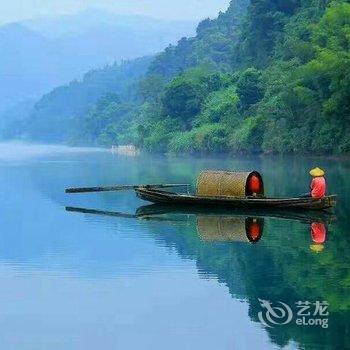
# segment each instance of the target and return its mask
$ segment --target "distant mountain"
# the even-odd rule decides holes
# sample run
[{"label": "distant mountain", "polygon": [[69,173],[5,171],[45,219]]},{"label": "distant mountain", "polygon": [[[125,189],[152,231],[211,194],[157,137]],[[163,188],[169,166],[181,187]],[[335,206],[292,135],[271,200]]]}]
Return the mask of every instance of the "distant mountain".
[{"label": "distant mountain", "polygon": [[[81,143],[91,142],[81,135],[76,135],[87,118],[94,119],[93,112],[97,107],[97,114],[103,115],[97,106],[100,98],[105,105],[106,100],[105,95],[109,93],[116,94],[121,101],[125,120],[132,115],[138,115],[136,110],[142,102],[139,97],[143,95],[139,90],[140,78],[147,77],[145,90],[163,88],[163,81],[151,78],[159,75],[166,79],[180,72],[203,63],[210,64],[224,71],[228,70],[232,56],[232,52],[238,39],[238,27],[245,13],[250,0],[233,0],[227,12],[219,14],[218,18],[213,20],[207,19],[200,23],[192,37],[187,38],[183,37],[175,45],[170,42],[165,51],[157,55],[149,56],[119,65],[113,65],[103,68],[93,70],[86,74],[83,79],[59,86],[43,96],[27,114],[28,119],[18,118],[17,112],[15,120],[3,133],[3,137],[8,138],[22,137],[48,142],[65,142],[71,139]],[[125,53],[130,49],[135,50],[136,42],[142,43],[148,35],[146,31],[155,31],[154,37],[159,44],[163,41],[163,33],[168,33],[167,37],[176,37],[177,27],[181,27],[185,32],[188,22],[174,22],[174,28],[167,22],[140,17],[124,17],[118,22],[118,32],[109,36],[106,33],[117,25],[113,21],[117,16],[102,12],[97,17],[103,18],[103,22],[99,21],[99,27],[86,37],[86,42],[81,39],[92,28],[96,28],[96,18],[89,10],[75,17],[75,22],[68,16],[55,21],[32,21],[25,24],[34,31],[39,31],[46,34],[51,40],[61,40],[61,44],[75,41],[75,36],[79,36],[82,47],[78,50],[80,55],[89,50],[90,45],[97,47],[101,41],[101,49],[96,52],[98,56],[101,50],[109,50],[108,42],[113,42],[119,38],[130,36],[130,31],[137,26],[142,26],[148,30],[138,34],[133,46],[126,44]],[[116,103],[116,99],[112,97],[111,102],[118,111],[111,109],[115,123],[120,125],[119,110],[122,108]],[[102,125],[95,126],[97,135]],[[104,36],[99,34],[103,27]],[[104,56],[109,56],[107,51]],[[85,128],[90,130],[90,126]]]},{"label": "distant mountain", "polygon": [[65,36],[78,35],[88,32],[93,28],[104,27],[109,27],[134,30],[141,27],[145,28],[146,30],[155,32],[155,29],[160,29],[158,35],[169,34],[175,36],[170,42],[176,42],[180,37],[177,35],[183,31],[183,35],[188,35],[194,33],[197,23],[196,21],[166,20],[157,19],[149,17],[134,15],[120,15],[97,8],[91,8],[75,14],[63,16],[56,18],[46,18],[24,21],[23,24],[37,32],[45,33],[45,37],[56,38]]},{"label": "distant mountain", "polygon": [[115,96],[131,105],[138,104],[137,85],[140,78],[145,75],[154,56],[149,57],[145,56],[131,61],[124,61],[120,64],[109,65],[99,69],[95,69],[90,71],[84,75],[83,79],[71,81],[70,83],[56,88],[46,94],[38,102],[28,101],[25,103],[20,103],[15,107],[2,114],[6,120],[0,120],[1,136],[6,139],[14,139],[25,138],[48,142],[63,142],[69,140],[79,129],[80,119],[86,117],[89,112],[100,99],[110,96]]},{"label": "distant mountain", "polygon": [[94,9],[69,16],[64,16],[51,19],[40,19],[11,24],[0,27],[0,113],[21,101],[39,97],[53,88],[74,79],[79,78],[90,69],[121,61],[155,53],[162,50],[170,43],[174,43],[182,37],[194,33],[195,23],[179,21],[163,21],[150,18],[134,16],[122,16],[104,11]]},{"label": "distant mountain", "polygon": [[51,86],[59,80],[56,76],[60,76],[59,71],[59,57],[53,46],[48,39],[20,24],[10,24],[0,28],[0,110],[10,106],[10,105],[39,93]]}]

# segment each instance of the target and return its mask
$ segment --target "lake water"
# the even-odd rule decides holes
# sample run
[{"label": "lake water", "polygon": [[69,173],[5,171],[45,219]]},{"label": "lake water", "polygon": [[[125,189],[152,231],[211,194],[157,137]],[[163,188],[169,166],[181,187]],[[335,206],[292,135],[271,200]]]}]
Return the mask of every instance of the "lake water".
[{"label": "lake water", "polygon": [[[25,146],[17,144],[1,144],[0,149],[0,282],[0,349],[7,349],[213,349],[350,349],[350,281],[350,238],[348,213],[350,208],[350,161],[284,157],[224,157],[192,158],[153,156],[131,157],[119,156],[103,150],[75,149],[58,146]],[[263,173],[267,195],[272,196],[293,196],[307,191],[310,179],[307,171],[314,166],[326,168],[330,192],[340,194],[338,206],[334,216],[292,215],[285,217],[267,213],[203,212],[171,212],[158,207],[152,207],[138,199],[132,191],[116,193],[69,195],[64,193],[65,187],[168,182],[193,183],[202,169],[257,170]],[[139,213],[139,217],[113,216],[67,211],[65,206],[131,214]],[[247,233],[246,222],[258,223],[263,230],[262,236]],[[327,239],[311,233],[311,223],[319,224],[327,230]]]}]

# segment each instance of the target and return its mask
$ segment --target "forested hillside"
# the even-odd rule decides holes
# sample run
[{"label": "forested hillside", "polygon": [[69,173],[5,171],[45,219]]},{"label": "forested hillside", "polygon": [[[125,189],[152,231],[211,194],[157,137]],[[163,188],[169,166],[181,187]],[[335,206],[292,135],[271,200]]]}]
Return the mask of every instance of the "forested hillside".
[{"label": "forested hillside", "polygon": [[[154,68],[157,64],[163,67],[173,66],[174,56],[163,52],[152,64],[150,75],[140,83],[144,102],[130,128],[131,141],[146,149],[179,152],[217,152],[221,151],[245,153],[271,152],[276,153],[346,153],[350,151],[349,127],[350,123],[350,57],[349,53],[350,5],[345,1],[252,0],[246,15],[238,30],[223,14],[215,21],[205,21],[200,24],[197,37],[193,39],[194,47],[204,47],[201,34],[212,31],[223,38],[219,52],[214,51],[219,41],[204,40],[208,45],[203,51],[205,59],[200,60],[198,65],[188,64],[191,68],[186,70],[186,65],[180,74],[173,76],[170,82],[165,81],[170,71],[163,72]],[[194,49],[182,50],[182,62],[193,56]],[[232,14],[237,3],[233,1],[226,15]],[[165,82],[164,88],[159,91],[159,80]],[[175,49],[167,49],[173,51],[180,50],[181,44]],[[194,56],[200,59],[200,53]]]},{"label": "forested hillside", "polygon": [[222,71],[232,71],[232,55],[238,41],[239,27],[245,15],[249,0],[232,0],[229,9],[224,13],[220,13],[217,19],[212,20],[208,19],[204,20],[197,26],[196,37],[190,38],[182,38],[176,46],[171,45],[162,53],[157,56],[152,63],[149,70],[149,74],[158,74],[164,77],[170,77],[181,73],[188,68],[195,67],[204,63],[209,63],[216,69]]},{"label": "forested hillside", "polygon": [[[258,153],[307,153],[328,154],[349,153],[350,149],[350,26],[350,1],[305,0],[232,0],[228,11],[220,14],[216,20],[205,20],[199,24],[196,37],[180,40],[177,46],[170,46],[151,61],[147,74],[142,77],[133,91],[134,96],[132,105],[122,94],[104,96],[89,112],[79,118],[79,132],[74,134],[74,142],[107,145],[129,142],[150,151],[189,153],[207,152]],[[66,119],[62,119],[62,125],[66,125]]]}]

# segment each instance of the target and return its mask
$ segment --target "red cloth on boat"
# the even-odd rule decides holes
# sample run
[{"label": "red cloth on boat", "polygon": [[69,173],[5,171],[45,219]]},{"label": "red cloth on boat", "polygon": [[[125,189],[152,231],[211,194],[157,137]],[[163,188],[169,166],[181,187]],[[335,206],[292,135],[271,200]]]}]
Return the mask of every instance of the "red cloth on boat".
[{"label": "red cloth on boat", "polygon": [[250,177],[249,182],[249,189],[252,194],[256,193],[260,193],[261,191],[261,182],[259,178],[255,175],[254,175]]},{"label": "red cloth on boat", "polygon": [[327,231],[326,226],[322,223],[315,222],[311,224],[311,233],[313,242],[319,244],[323,244],[326,240]]},{"label": "red cloth on boat", "polygon": [[311,196],[314,198],[323,198],[326,194],[326,181],[324,177],[316,177],[312,180],[311,187]]}]

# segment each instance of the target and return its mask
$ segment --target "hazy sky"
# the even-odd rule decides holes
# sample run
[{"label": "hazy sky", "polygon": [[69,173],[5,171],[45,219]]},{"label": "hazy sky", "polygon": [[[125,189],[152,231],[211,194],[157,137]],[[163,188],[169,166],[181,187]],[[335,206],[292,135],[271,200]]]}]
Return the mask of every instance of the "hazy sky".
[{"label": "hazy sky", "polygon": [[111,10],[114,12],[122,14],[130,14],[143,15],[166,19],[201,19],[207,17],[213,17],[221,10],[225,10],[228,6],[230,0],[0,0],[0,24],[10,22],[36,17],[41,17],[54,16],[60,14],[68,14],[80,11],[88,8],[95,7]]}]

